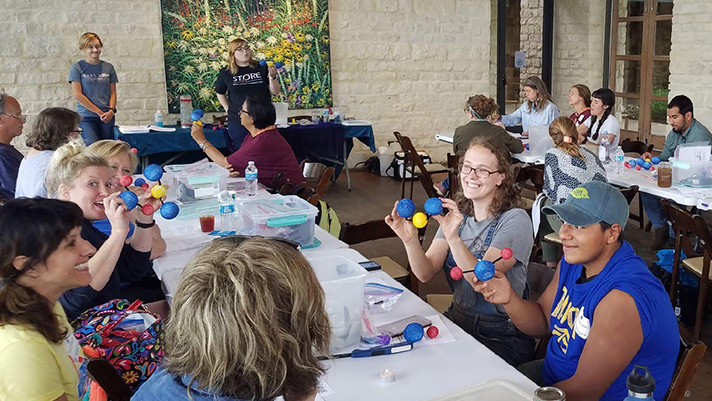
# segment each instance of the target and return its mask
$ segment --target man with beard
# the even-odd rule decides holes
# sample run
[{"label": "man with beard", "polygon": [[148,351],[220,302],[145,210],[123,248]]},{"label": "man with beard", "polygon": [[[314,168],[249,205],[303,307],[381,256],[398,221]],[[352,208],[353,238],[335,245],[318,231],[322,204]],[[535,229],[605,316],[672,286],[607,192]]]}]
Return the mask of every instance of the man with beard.
[{"label": "man with beard", "polygon": [[[712,144],[712,135],[707,128],[694,118],[692,101],[686,96],[678,95],[673,98],[668,105],[668,121],[672,129],[667,136],[663,150],[659,157],[661,161],[666,161],[674,155],[675,150],[679,145],[687,143],[708,142]],[[655,230],[655,240],[650,249],[655,250],[662,249],[667,243],[670,235],[669,230],[668,218],[661,206],[660,198],[646,193],[640,193],[644,208]],[[642,155],[643,160],[653,156],[647,152]]]}]

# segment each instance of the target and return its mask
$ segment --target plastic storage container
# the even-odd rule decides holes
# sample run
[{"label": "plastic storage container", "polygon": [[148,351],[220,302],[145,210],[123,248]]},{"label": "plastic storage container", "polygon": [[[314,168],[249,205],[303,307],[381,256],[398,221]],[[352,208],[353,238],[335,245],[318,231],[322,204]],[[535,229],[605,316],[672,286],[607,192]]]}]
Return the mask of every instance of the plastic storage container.
[{"label": "plastic storage container", "polygon": [[164,176],[163,182],[169,185],[169,191],[175,190],[175,193],[170,193],[171,197],[176,196],[181,201],[186,202],[214,197],[219,193],[227,189],[227,180],[229,176],[229,171],[215,164],[203,161],[188,165],[170,165],[165,167],[166,173]]},{"label": "plastic storage container", "polygon": [[309,260],[325,293],[325,306],[332,327],[331,352],[347,349],[348,347],[357,348],[359,343],[362,331],[362,318],[364,299],[364,288],[367,271],[358,264],[343,256],[328,256],[311,258]]},{"label": "plastic storage container", "polygon": [[674,185],[679,185],[693,187],[707,188],[712,187],[712,162],[710,161],[690,163],[679,161],[674,158],[670,158],[669,160],[672,164],[672,180]]},{"label": "plastic storage container", "polygon": [[242,233],[248,235],[258,235],[268,237],[279,237],[286,238],[299,243],[304,247],[313,244],[314,240],[315,218],[318,213],[318,209],[304,200],[294,195],[283,196],[279,195],[270,196],[247,201],[238,206],[238,210],[242,218],[243,224]]},{"label": "plastic storage container", "polygon": [[534,125],[529,127],[529,141],[530,151],[534,154],[540,155],[544,155],[547,150],[554,147],[553,141],[550,136],[548,130],[548,126],[538,126]]}]

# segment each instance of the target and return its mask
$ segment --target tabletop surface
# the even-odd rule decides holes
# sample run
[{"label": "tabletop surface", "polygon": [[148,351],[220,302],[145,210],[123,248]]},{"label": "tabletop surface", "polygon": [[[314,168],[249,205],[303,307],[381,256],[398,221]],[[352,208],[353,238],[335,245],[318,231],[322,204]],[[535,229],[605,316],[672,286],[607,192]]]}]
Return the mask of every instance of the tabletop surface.
[{"label": "tabletop surface", "polygon": [[[487,381],[504,379],[510,381],[532,395],[537,386],[468,334],[443,316],[439,315],[444,325],[456,341],[435,344],[417,343],[412,351],[394,355],[353,359],[340,359],[326,362],[328,369],[323,379],[330,391],[321,395],[325,401],[376,400],[390,401],[399,400],[425,400],[449,394]],[[156,217],[168,246],[166,253],[154,261],[154,269],[163,282],[164,290],[169,297],[177,287],[182,269],[197,252],[214,238],[200,231],[198,221],[177,219],[169,221]],[[373,324],[378,325],[414,315],[427,317],[439,314],[433,308],[382,271],[375,271],[368,274],[366,282],[376,281],[406,290],[393,309],[385,313],[372,313]],[[357,262],[367,260],[361,254],[317,226],[314,235],[322,242],[318,248],[302,250],[306,258],[339,255]],[[379,373],[386,369],[393,371],[397,377],[394,383],[380,384]]]}]

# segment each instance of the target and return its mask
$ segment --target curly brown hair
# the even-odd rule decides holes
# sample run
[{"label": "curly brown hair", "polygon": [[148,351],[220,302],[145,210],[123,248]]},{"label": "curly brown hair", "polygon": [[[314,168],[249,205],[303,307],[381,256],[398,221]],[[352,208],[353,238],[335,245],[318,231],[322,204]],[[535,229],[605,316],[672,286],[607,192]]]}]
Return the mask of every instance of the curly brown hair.
[{"label": "curly brown hair", "polygon": [[[504,174],[505,178],[498,187],[493,199],[487,210],[494,216],[498,215],[517,206],[519,195],[515,185],[515,178],[510,168],[510,152],[502,142],[490,137],[475,137],[469,144],[466,151],[476,147],[481,147],[491,152],[497,158],[497,172]],[[472,201],[464,196],[463,185],[460,185],[455,197],[459,209],[464,215],[474,216],[474,209]],[[464,161],[464,156],[465,152],[460,158],[459,165],[459,171],[461,171]]]},{"label": "curly brown hair", "polygon": [[81,116],[76,112],[67,108],[57,107],[51,107],[41,111],[34,123],[32,131],[28,135],[26,141],[26,145],[40,151],[47,150],[55,150],[68,142],[81,120]]},{"label": "curly brown hair", "polygon": [[491,98],[481,94],[477,94],[468,98],[467,103],[466,101],[465,111],[473,113],[474,117],[482,119],[485,119],[497,111],[498,107],[499,107],[495,100]]}]

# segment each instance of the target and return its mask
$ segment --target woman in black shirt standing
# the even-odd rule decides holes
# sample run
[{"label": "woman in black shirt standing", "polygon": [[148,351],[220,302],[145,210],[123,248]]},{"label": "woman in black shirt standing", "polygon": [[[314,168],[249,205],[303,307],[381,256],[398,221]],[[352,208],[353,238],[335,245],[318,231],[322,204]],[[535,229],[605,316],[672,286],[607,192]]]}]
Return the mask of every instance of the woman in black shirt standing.
[{"label": "woman in black shirt standing", "polygon": [[234,150],[239,149],[248,131],[240,122],[239,112],[246,97],[251,96],[256,96],[269,101],[272,94],[276,95],[280,94],[280,84],[277,78],[277,68],[273,65],[261,65],[254,59],[250,46],[245,39],[235,39],[228,44],[228,66],[220,71],[214,87],[220,103],[228,114],[228,131]]}]

